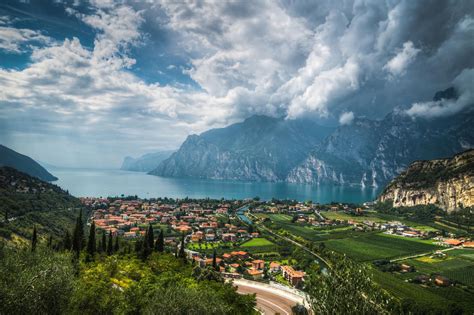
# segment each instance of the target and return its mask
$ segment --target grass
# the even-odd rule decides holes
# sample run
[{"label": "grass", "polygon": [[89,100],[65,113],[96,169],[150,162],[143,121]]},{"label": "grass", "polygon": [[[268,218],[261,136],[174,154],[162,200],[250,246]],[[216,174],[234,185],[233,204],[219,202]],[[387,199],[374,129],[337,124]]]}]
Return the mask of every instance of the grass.
[{"label": "grass", "polygon": [[242,244],[241,243],[241,247],[255,247],[266,246],[275,245],[272,242],[264,238],[254,238]]},{"label": "grass", "polygon": [[440,247],[429,243],[425,241],[392,236],[378,233],[379,234],[366,234],[356,238],[334,239],[325,242],[327,248],[339,252],[344,253],[354,260],[361,261],[370,261],[380,259],[388,259],[405,256],[413,254],[432,251]]}]

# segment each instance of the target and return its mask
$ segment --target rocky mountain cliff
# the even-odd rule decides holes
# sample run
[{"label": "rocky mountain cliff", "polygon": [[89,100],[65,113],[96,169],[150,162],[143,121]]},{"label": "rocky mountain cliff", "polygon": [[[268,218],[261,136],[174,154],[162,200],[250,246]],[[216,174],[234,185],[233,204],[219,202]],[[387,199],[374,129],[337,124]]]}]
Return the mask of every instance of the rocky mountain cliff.
[{"label": "rocky mountain cliff", "polygon": [[25,155],[19,153],[7,147],[0,145],[0,166],[7,166],[12,167],[31,176],[36,177],[45,181],[54,181],[58,179],[58,178],[49,173],[47,170],[38,163],[29,157]]},{"label": "rocky mountain cliff", "polygon": [[200,135],[192,135],[187,138],[178,151],[168,159],[164,161],[154,170],[150,174],[162,176],[244,180],[261,181],[279,181],[285,179],[289,171],[306,157],[309,152],[313,148],[332,132],[332,128],[322,127],[308,120],[300,120],[296,121],[273,118],[265,116],[253,116],[240,123],[223,128],[210,130]]},{"label": "rocky mountain cliff", "polygon": [[130,156],[125,157],[120,170],[134,171],[141,172],[148,172],[153,170],[164,160],[170,157],[175,151],[158,151],[160,152],[151,153],[143,155],[137,158],[130,157]]},{"label": "rocky mountain cliff", "polygon": [[456,155],[452,158],[413,162],[406,170],[392,181],[385,189],[380,196],[378,200],[392,202],[394,207],[403,206],[411,206],[433,204],[438,206],[448,211],[453,211],[460,207],[467,207],[474,206],[474,150],[469,150]]},{"label": "rocky mountain cliff", "polygon": [[[383,186],[400,173],[413,161],[423,159],[434,159],[452,155],[470,148],[474,148],[474,110],[469,110],[456,115],[434,119],[413,118],[401,111],[395,111],[390,113],[380,121],[357,118],[349,125],[341,126],[315,149],[309,155],[304,161],[290,172],[287,178],[289,182],[317,183],[328,182],[342,184],[359,184],[363,186]],[[435,100],[441,97],[456,97],[451,88],[435,94]]]}]

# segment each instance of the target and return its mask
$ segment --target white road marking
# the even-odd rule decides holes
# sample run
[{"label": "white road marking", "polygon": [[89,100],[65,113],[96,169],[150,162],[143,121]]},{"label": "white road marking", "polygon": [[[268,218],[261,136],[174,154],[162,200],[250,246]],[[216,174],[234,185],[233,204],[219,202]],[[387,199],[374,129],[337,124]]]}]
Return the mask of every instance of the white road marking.
[{"label": "white road marking", "polygon": [[286,310],[274,303],[268,300],[258,296],[258,295],[257,293],[256,299],[262,300],[266,302],[267,303],[268,303],[281,310],[287,315],[289,315],[289,314]]}]

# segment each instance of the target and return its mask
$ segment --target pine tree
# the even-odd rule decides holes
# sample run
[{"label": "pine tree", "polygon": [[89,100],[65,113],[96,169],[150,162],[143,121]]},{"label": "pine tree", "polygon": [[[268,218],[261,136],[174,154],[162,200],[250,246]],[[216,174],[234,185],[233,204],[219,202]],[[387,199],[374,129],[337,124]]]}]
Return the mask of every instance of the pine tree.
[{"label": "pine tree", "polygon": [[104,229],[102,235],[101,246],[100,250],[102,253],[106,253],[107,249],[106,232]]},{"label": "pine tree", "polygon": [[94,220],[91,224],[90,228],[88,241],[87,246],[87,251],[90,256],[93,257],[96,251],[96,236],[95,223]]},{"label": "pine tree", "polygon": [[154,233],[153,228],[150,222],[147,233],[147,237],[146,241],[148,242],[148,245],[150,249],[153,249],[154,245]]},{"label": "pine tree", "polygon": [[164,250],[164,235],[163,230],[160,230],[160,232],[157,239],[155,243],[155,250],[158,252],[163,252]]},{"label": "pine tree", "polygon": [[213,269],[218,270],[217,259],[216,249],[214,247],[212,261],[212,265]]},{"label": "pine tree", "polygon": [[109,256],[113,254],[113,238],[112,233],[113,232],[109,231],[109,235],[107,247],[107,255],[109,255]]},{"label": "pine tree", "polygon": [[66,231],[65,236],[63,242],[64,250],[71,250],[72,246],[72,244],[71,235],[69,231]]},{"label": "pine tree", "polygon": [[119,239],[117,236],[115,239],[114,251],[116,254],[119,250]]},{"label": "pine tree", "polygon": [[36,226],[35,224],[33,231],[33,233],[31,243],[31,250],[33,253],[36,249],[37,243],[37,231]]}]

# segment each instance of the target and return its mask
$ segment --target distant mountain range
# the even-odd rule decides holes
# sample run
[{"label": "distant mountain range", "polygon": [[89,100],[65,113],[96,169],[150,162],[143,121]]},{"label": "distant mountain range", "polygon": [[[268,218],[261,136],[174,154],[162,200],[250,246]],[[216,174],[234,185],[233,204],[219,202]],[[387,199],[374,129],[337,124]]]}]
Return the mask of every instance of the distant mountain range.
[{"label": "distant mountain range", "polygon": [[[381,186],[386,184],[415,160],[442,158],[474,147],[474,111],[469,109],[459,114],[435,119],[413,118],[402,111],[393,111],[380,120],[375,120],[364,118],[355,118],[351,124],[343,125],[336,128],[322,127],[309,120],[288,120],[259,116],[254,116],[242,122],[223,128],[210,130],[200,135],[191,135],[184,141],[179,150],[163,161],[150,174],[162,176],[263,181],[284,181],[298,183],[331,183],[370,186]],[[453,88],[435,94],[435,99],[457,97]]]},{"label": "distant mountain range", "polygon": [[31,176],[36,177],[45,181],[54,181],[58,179],[50,173],[42,166],[31,158],[25,155],[19,153],[5,146],[0,145],[0,166],[8,166],[14,168]]},{"label": "distant mountain range", "polygon": [[164,160],[170,157],[175,151],[161,151],[159,152],[151,153],[143,155],[137,158],[134,158],[129,156],[125,157],[120,170],[134,171],[141,172],[148,172],[153,170]]},{"label": "distant mountain range", "polygon": [[304,120],[298,121],[273,118],[265,116],[253,116],[240,123],[223,128],[210,130],[200,135],[192,135],[187,138],[178,151],[162,162],[149,174],[173,177],[183,177],[264,181],[276,181],[283,180],[291,169],[303,160],[312,149],[332,132],[333,128],[319,126],[312,122]]},{"label": "distant mountain range", "polygon": [[420,161],[415,161],[403,172],[393,180],[384,190],[378,199],[383,202],[389,201],[394,207],[405,206],[412,206],[434,204],[448,211],[452,211],[461,207],[474,207],[474,150],[469,150],[458,154],[451,158]]}]

